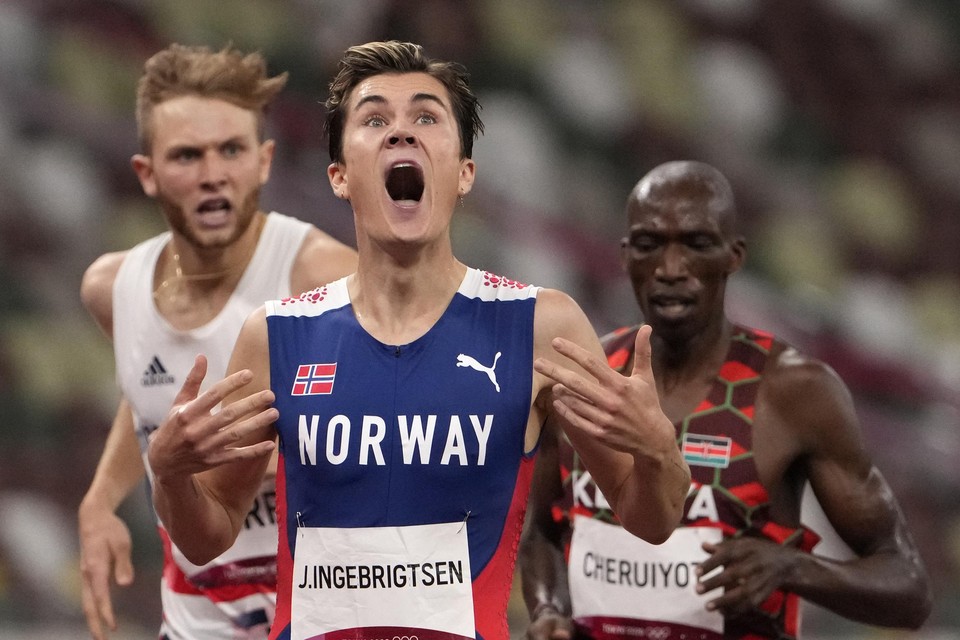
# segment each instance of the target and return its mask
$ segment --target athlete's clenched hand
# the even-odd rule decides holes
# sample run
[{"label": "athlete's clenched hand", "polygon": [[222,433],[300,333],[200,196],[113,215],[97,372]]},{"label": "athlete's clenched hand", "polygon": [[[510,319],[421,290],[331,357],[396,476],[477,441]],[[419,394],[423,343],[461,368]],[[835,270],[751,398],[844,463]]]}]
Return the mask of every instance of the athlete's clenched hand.
[{"label": "athlete's clenched hand", "polygon": [[166,477],[181,477],[198,473],[227,463],[269,455],[275,447],[274,442],[269,440],[249,444],[245,442],[250,434],[274,422],[279,414],[271,405],[275,396],[268,390],[259,392],[222,407],[219,411],[213,411],[224,399],[250,382],[253,376],[249,370],[238,371],[211,386],[206,392],[199,393],[207,365],[205,357],[201,355],[196,360],[175,400],[174,405],[164,422],[151,436],[148,448],[148,460],[155,479],[160,480]]}]

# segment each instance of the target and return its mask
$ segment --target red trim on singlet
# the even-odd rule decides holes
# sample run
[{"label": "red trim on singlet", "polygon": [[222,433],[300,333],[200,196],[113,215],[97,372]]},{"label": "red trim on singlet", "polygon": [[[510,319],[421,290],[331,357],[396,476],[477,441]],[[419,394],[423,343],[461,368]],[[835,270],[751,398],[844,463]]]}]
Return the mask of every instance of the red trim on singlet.
[{"label": "red trim on singlet", "polygon": [[493,556],[473,582],[473,593],[476,631],[478,636],[486,640],[509,640],[510,634],[506,613],[513,583],[513,575],[521,532],[533,473],[535,456],[521,458],[513,495],[499,543]]},{"label": "red trim on singlet", "polygon": [[199,588],[190,581],[173,559],[172,550],[172,544],[168,534],[163,527],[158,527],[158,532],[160,536],[164,555],[162,578],[169,589],[177,594],[203,596],[215,603],[230,602],[249,596],[259,594],[271,594],[275,591],[271,586],[257,583],[250,583],[227,585],[208,588]]},{"label": "red trim on singlet", "polygon": [[289,627],[291,618],[293,560],[291,551],[288,544],[287,525],[287,510],[285,462],[284,455],[279,455],[276,476],[276,513],[278,525],[277,589],[277,604],[274,623],[271,625],[270,640],[277,638],[281,632]]}]

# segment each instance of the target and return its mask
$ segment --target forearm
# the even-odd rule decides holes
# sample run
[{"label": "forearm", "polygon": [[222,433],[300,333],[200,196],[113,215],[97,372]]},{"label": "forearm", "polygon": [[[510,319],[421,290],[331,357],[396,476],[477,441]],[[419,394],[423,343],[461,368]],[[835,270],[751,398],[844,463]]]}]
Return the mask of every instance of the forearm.
[{"label": "forearm", "polygon": [[521,540],[518,561],[520,571],[522,593],[532,622],[547,609],[568,617],[571,611],[567,575],[567,567],[562,548],[558,542],[550,539],[538,532],[525,533]]},{"label": "forearm", "polygon": [[653,544],[659,544],[666,540],[680,522],[685,499],[690,487],[690,473],[677,448],[671,443],[658,454],[635,455],[632,469],[614,493],[610,502],[622,525],[633,534]]},{"label": "forearm", "polygon": [[152,492],[155,510],[173,542],[193,564],[202,565],[220,555],[232,545],[239,532],[241,520],[207,490],[198,475],[175,475],[154,479]]},{"label": "forearm", "polygon": [[91,511],[107,511],[113,514],[121,503],[125,500],[144,477],[145,471],[134,431],[132,415],[126,402],[122,401],[112,425],[92,481],[81,503],[79,511],[82,519],[84,513]]},{"label": "forearm", "polygon": [[913,560],[894,553],[881,553],[848,561],[838,561],[798,551],[797,559],[784,584],[784,589],[849,619],[878,626],[911,628],[915,629],[922,625],[930,613],[932,598],[928,578],[919,560]]}]

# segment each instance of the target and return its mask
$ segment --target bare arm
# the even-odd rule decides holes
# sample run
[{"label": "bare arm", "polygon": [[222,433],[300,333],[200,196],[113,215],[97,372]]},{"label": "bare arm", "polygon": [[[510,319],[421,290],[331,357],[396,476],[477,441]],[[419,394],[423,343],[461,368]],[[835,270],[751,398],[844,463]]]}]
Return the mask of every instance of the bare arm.
[{"label": "bare arm", "polygon": [[191,562],[201,565],[226,551],[234,542],[265,473],[275,445],[272,425],[278,414],[270,405],[274,399],[269,387],[269,372],[265,315],[262,307],[246,321],[236,343],[226,377],[198,396],[200,385],[206,372],[206,361],[201,355],[188,375],[169,415],[151,438],[148,451],[149,464],[154,474],[153,497],[156,510],[173,541]]},{"label": "bare arm", "polygon": [[126,586],[132,583],[134,574],[131,558],[131,539],[128,528],[116,514],[116,510],[143,478],[145,473],[134,431],[132,414],[126,401],[122,400],[114,420],[92,482],[78,509],[78,527],[80,543],[80,561],[82,581],[82,602],[89,630],[95,639],[105,638],[103,623],[113,631],[117,628],[110,595],[110,582],[111,574],[118,585]]},{"label": "bare arm", "polygon": [[[765,381],[764,413],[756,418],[779,431],[798,434],[803,443],[803,466],[814,492],[836,532],[857,555],[853,560],[839,561],[760,541],[730,541],[716,548],[712,558],[702,565],[704,572],[724,564],[724,574],[746,581],[740,589],[731,591],[715,601],[717,607],[731,611],[759,604],[775,588],[782,588],[851,619],[875,625],[918,628],[930,613],[932,597],[926,572],[897,501],[879,470],[873,465],[863,445],[853,402],[845,385],[830,368],[819,362],[788,354],[776,372]],[[727,579],[723,574],[713,578],[715,585]]]},{"label": "bare arm", "polygon": [[[81,591],[84,614],[92,637],[98,640],[106,638],[105,626],[113,631],[117,627],[110,594],[111,574],[118,585],[125,586],[133,582],[134,572],[131,559],[131,540],[128,528],[116,514],[116,510],[146,474],[135,435],[132,412],[125,399],[121,399],[91,484],[78,509],[78,528],[80,547]],[[81,283],[80,296],[85,307],[104,334],[112,339],[113,316],[112,311],[112,291],[117,272],[126,254],[122,252],[102,255],[86,271]]]},{"label": "bare arm", "polygon": [[518,559],[523,595],[530,618],[527,636],[530,640],[565,640],[573,636],[567,567],[563,547],[564,536],[570,530],[567,521],[556,522],[552,516],[552,505],[562,496],[562,483],[559,471],[558,438],[563,436],[549,429],[541,434],[526,516],[520,543]]},{"label": "bare arm", "polygon": [[650,362],[649,328],[643,328],[638,334],[634,369],[631,376],[623,376],[609,367],[598,339],[582,310],[566,294],[545,289],[538,298],[536,317],[535,370],[554,384],[543,384],[538,400],[547,421],[555,421],[562,427],[601,491],[607,498],[625,529],[651,543],[660,543],[667,539],[681,519],[683,503],[690,483],[689,470],[676,445],[673,425],[661,410]]}]

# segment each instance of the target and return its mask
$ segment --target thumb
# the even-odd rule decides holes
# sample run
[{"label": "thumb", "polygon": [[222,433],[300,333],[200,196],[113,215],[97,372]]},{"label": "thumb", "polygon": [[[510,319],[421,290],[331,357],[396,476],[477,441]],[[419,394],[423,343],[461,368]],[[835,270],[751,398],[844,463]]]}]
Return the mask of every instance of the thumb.
[{"label": "thumb", "polygon": [[196,398],[199,394],[201,386],[207,370],[207,360],[205,356],[201,354],[196,356],[194,364],[188,373],[181,388],[178,392],[174,400],[173,406],[176,407],[184,404]]},{"label": "thumb", "polygon": [[133,583],[134,575],[134,570],[129,553],[120,553],[115,560],[115,580],[118,585],[123,586],[128,586]]},{"label": "thumb", "polygon": [[636,337],[633,370],[631,377],[638,376],[646,382],[650,384],[654,384],[654,379],[652,367],[652,353],[650,341],[650,337],[652,333],[652,326],[645,324],[640,327]]}]

